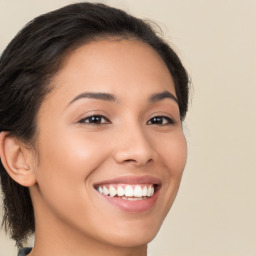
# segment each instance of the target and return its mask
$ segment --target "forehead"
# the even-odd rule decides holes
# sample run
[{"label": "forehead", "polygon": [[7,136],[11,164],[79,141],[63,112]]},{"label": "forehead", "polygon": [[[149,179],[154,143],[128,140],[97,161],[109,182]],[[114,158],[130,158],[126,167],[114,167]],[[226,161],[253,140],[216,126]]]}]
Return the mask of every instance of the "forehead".
[{"label": "forehead", "polygon": [[53,79],[54,91],[59,92],[64,92],[70,96],[74,96],[82,91],[96,91],[109,92],[116,94],[122,93],[122,89],[126,90],[128,94],[136,93],[147,90],[156,93],[160,91],[167,90],[175,94],[174,83],[169,71],[163,60],[154,49],[147,44],[134,39],[122,39],[120,40],[106,40],[94,41],[86,44],[69,53],[63,62],[62,67]]}]

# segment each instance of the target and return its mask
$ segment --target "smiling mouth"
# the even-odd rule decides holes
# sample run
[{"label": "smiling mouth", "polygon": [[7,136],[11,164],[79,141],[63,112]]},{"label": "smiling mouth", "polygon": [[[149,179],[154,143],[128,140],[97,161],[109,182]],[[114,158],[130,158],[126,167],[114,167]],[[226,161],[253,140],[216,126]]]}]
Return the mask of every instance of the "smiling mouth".
[{"label": "smiling mouth", "polygon": [[110,197],[114,197],[126,200],[134,201],[139,200],[143,200],[151,198],[158,189],[158,185],[154,184],[107,184],[97,185],[94,188],[101,194]]}]

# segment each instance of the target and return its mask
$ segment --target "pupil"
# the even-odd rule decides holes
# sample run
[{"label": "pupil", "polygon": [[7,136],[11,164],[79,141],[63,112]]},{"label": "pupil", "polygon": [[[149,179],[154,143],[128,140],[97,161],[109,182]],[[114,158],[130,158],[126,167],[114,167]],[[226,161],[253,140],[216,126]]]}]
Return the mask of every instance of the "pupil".
[{"label": "pupil", "polygon": [[162,118],[160,117],[154,117],[153,120],[154,123],[161,124],[162,122]]},{"label": "pupil", "polygon": [[100,123],[101,121],[101,117],[97,116],[91,117],[91,120],[90,121],[94,123]]}]

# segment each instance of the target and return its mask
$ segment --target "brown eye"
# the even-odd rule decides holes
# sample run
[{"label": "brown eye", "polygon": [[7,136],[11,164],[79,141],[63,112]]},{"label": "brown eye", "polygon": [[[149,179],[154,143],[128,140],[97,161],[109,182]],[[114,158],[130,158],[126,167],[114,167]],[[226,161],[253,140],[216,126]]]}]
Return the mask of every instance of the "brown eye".
[{"label": "brown eye", "polygon": [[84,118],[79,121],[79,123],[90,124],[97,125],[110,123],[109,119],[108,119],[105,117],[101,115],[95,115],[91,116]]},{"label": "brown eye", "polygon": [[174,124],[174,122],[171,118],[164,116],[156,116],[152,118],[146,123],[149,125],[167,125]]}]

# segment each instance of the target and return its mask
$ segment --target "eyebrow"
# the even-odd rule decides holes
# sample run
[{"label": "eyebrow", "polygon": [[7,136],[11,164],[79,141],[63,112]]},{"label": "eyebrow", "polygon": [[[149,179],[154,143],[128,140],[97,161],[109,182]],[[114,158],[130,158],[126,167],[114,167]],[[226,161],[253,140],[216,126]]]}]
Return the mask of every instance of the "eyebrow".
[{"label": "eyebrow", "polygon": [[96,92],[97,93],[91,92],[87,92],[80,94],[73,99],[69,104],[69,105],[74,102],[80,99],[84,98],[95,99],[107,101],[113,102],[116,101],[116,97],[113,95],[108,93]]},{"label": "eyebrow", "polygon": [[[80,99],[86,98],[93,99],[102,100],[106,101],[113,102],[117,101],[117,99],[113,94],[100,92],[84,92],[75,97],[74,99],[70,101],[68,105],[69,105],[76,101]],[[174,100],[178,105],[178,101],[177,99],[173,94],[168,91],[162,91],[164,92],[154,94],[150,96],[148,101],[152,103],[163,100],[167,98]]]},{"label": "eyebrow", "polygon": [[160,101],[165,99],[168,98],[174,100],[178,105],[178,100],[173,94],[168,91],[163,91],[163,92],[155,94],[152,95],[149,99],[149,101],[153,103],[154,102]]}]

